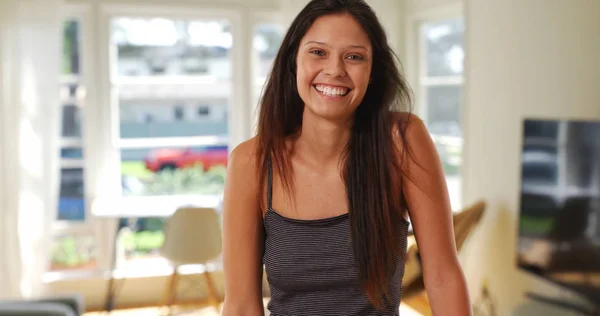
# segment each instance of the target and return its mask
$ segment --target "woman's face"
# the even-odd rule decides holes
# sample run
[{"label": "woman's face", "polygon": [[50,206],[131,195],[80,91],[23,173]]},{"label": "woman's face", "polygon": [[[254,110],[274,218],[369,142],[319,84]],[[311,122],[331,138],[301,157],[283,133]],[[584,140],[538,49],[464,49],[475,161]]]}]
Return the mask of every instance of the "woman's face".
[{"label": "woman's face", "polygon": [[299,94],[305,105],[305,110],[309,110],[319,116],[329,119],[338,119],[350,116],[361,102],[365,94],[369,83],[372,65],[372,47],[368,36],[359,23],[349,14],[322,16],[316,20],[302,39],[299,46],[297,60],[297,86]]}]

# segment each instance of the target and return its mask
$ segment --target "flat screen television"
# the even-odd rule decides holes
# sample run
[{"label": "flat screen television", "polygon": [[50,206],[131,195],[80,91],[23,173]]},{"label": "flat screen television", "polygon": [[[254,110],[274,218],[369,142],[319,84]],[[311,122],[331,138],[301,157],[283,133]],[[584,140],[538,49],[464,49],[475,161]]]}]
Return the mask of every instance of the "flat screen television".
[{"label": "flat screen television", "polygon": [[525,119],[523,129],[521,164],[520,205],[517,254],[517,264],[519,268],[582,295],[595,304],[600,305],[600,122],[586,121]]}]

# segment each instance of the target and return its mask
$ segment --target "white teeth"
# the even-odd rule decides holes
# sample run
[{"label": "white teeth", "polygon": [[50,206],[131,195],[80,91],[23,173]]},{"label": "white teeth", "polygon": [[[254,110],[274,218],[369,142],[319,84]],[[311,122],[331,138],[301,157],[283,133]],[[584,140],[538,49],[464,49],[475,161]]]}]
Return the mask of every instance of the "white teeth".
[{"label": "white teeth", "polygon": [[349,90],[348,88],[337,87],[333,87],[319,84],[315,86],[318,91],[326,95],[331,96],[343,96],[347,94]]}]

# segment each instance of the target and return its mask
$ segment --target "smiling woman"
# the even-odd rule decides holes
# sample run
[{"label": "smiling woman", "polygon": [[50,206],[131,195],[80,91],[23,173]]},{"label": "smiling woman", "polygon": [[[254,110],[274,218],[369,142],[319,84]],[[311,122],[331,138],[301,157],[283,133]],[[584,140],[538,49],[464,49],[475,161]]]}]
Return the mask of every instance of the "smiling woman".
[{"label": "smiling woman", "polygon": [[419,242],[426,285],[435,315],[469,315],[469,304],[463,275],[457,260],[449,201],[441,164],[433,143],[422,121],[410,113],[410,90],[400,73],[384,31],[372,9],[363,0],[312,0],[298,15],[289,28],[278,53],[261,102],[257,136],[234,149],[228,162],[223,209],[223,258],[226,282],[223,315],[262,315],[261,286],[263,263],[267,273],[271,295],[268,307],[272,316],[291,315],[398,315],[406,250],[409,212]]}]

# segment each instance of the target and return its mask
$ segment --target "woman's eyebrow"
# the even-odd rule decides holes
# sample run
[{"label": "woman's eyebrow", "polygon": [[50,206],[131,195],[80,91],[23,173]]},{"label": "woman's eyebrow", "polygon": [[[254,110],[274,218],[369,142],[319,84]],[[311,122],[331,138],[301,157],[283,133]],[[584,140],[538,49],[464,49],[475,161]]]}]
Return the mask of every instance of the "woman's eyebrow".
[{"label": "woman's eyebrow", "polygon": [[[354,48],[363,49],[368,51],[368,48],[363,45],[353,44],[354,45],[349,45],[345,47],[348,48]],[[315,44],[327,46],[327,44],[323,42],[315,41],[308,41],[308,42],[303,45],[305,46],[311,44]]]}]

